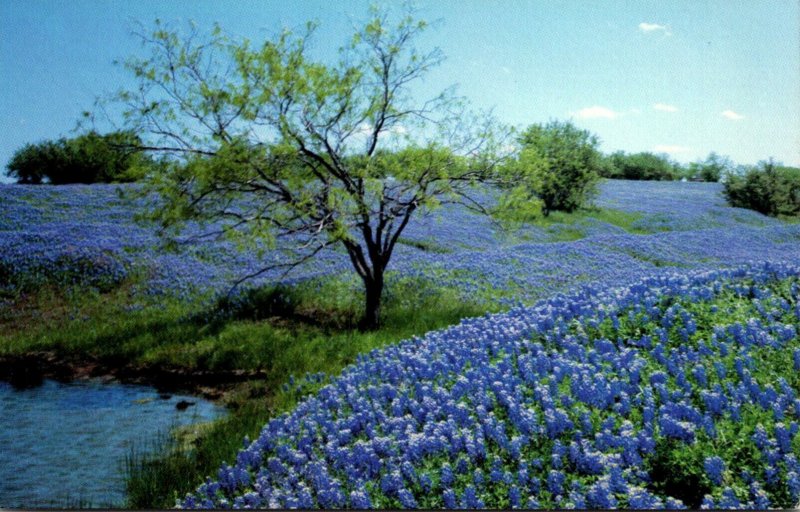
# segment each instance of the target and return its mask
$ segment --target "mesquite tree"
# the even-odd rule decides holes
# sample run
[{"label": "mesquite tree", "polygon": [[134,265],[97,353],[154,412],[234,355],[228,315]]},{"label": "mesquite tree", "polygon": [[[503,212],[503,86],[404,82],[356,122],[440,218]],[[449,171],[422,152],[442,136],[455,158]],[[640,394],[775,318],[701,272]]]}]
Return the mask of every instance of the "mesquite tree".
[{"label": "mesquite tree", "polygon": [[172,154],[172,166],[152,178],[148,190],[158,190],[163,202],[154,212],[165,226],[182,226],[187,221],[213,221],[222,234],[237,238],[245,248],[266,241],[290,254],[284,262],[267,264],[253,276],[278,267],[291,268],[333,245],[342,246],[365,288],[364,328],[377,328],[385,274],[398,239],[413,217],[444,203],[460,203],[479,211],[486,211],[475,198],[475,184],[493,179],[503,132],[489,116],[472,117],[450,89],[423,101],[411,88],[444,59],[439,48],[420,53],[413,43],[428,25],[406,12],[397,23],[391,23],[389,13],[372,9],[369,21],[357,30],[334,63],[313,60],[308,46],[315,28],[311,23],[300,36],[286,31],[256,47],[249,41],[234,42],[217,27],[210,36],[201,37],[194,28],[183,36],[158,22],[152,35],[139,34],[150,56],[128,60],[126,65],[138,79],[138,88],[120,94],[130,126],[147,139],[144,149]]}]

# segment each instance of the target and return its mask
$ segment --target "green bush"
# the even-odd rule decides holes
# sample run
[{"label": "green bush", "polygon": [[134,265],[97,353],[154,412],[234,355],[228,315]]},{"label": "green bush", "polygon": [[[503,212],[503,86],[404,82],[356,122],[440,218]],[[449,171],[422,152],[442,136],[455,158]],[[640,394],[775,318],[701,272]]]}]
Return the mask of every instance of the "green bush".
[{"label": "green bush", "polygon": [[752,209],[770,216],[800,216],[800,168],[780,166],[769,160],[749,169],[743,174],[727,173],[724,188],[724,193],[729,203],[733,206]]},{"label": "green bush", "polygon": [[691,163],[688,167],[687,172],[687,177],[694,180],[710,182],[718,182],[723,176],[732,171],[733,165],[729,158],[721,156],[714,152],[711,152],[704,161]]},{"label": "green bush", "polygon": [[37,184],[48,182],[52,184],[114,182],[131,182],[142,178],[155,164],[152,160],[137,149],[141,146],[140,138],[131,132],[114,132],[104,135],[92,131],[72,139],[63,138],[56,141],[46,141],[36,144],[27,144],[15,153],[7,166],[7,175],[24,184]]},{"label": "green bush", "polygon": [[619,151],[607,157],[608,162],[602,167],[603,177],[633,180],[674,180],[679,178],[681,174],[680,166],[670,161],[667,156],[644,152],[629,154]]},{"label": "green bush", "polygon": [[510,165],[515,166],[538,166],[532,192],[541,202],[542,213],[546,216],[552,211],[573,212],[585,204],[595,192],[602,163],[602,155],[597,149],[599,142],[596,136],[585,130],[580,130],[570,122],[552,121],[545,125],[532,125],[521,134],[518,141],[521,146],[520,156]]}]

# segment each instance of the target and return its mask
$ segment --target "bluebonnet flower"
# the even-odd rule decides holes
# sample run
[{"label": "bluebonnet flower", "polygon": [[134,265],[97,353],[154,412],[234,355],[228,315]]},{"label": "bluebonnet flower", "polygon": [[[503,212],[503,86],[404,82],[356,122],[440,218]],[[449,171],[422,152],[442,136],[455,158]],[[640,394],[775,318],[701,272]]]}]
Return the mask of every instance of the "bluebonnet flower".
[{"label": "bluebonnet flower", "polygon": [[483,486],[484,482],[484,476],[482,470],[478,467],[473,473],[473,479],[472,479],[474,484],[477,488],[481,488]]},{"label": "bluebonnet flower", "polygon": [[551,470],[548,474],[547,483],[547,487],[548,491],[554,495],[558,495],[562,494],[563,490],[563,486],[565,482],[566,478],[563,472],[555,470]]},{"label": "bluebonnet flower", "polygon": [[766,431],[761,424],[757,425],[753,434],[752,439],[755,443],[758,449],[764,451],[770,444],[769,438]]},{"label": "bluebonnet flower", "polygon": [[572,504],[572,507],[566,507],[568,508],[572,508],[576,509],[581,510],[587,509],[587,501],[583,494],[575,491],[571,491],[569,495],[569,499]]},{"label": "bluebonnet flower", "polygon": [[717,507],[714,498],[710,495],[706,494],[703,499],[701,503],[700,509],[707,510],[713,510],[721,507]]},{"label": "bluebonnet flower", "polygon": [[407,489],[403,488],[398,491],[397,495],[400,502],[403,508],[410,509],[417,508],[418,506],[416,500],[411,492]]},{"label": "bluebonnet flower", "polygon": [[797,422],[792,422],[788,428],[782,423],[775,424],[774,433],[777,445],[781,452],[787,454],[792,453],[792,441],[797,435],[799,429],[800,431],[800,427]]},{"label": "bluebonnet flower", "polygon": [[721,509],[735,509],[742,508],[742,504],[736,495],[734,491],[730,488],[725,488],[722,493],[722,497],[716,502],[716,508]]},{"label": "bluebonnet flower", "polygon": [[617,507],[617,501],[611,490],[609,485],[606,480],[601,479],[592,485],[587,492],[586,495],[587,504],[589,508],[598,509],[608,509]]},{"label": "bluebonnet flower", "polygon": [[574,426],[573,422],[569,419],[568,415],[561,409],[549,409],[545,411],[545,422],[548,436],[553,439],[562,433],[572,429]]},{"label": "bluebonnet flower", "polygon": [[452,486],[455,480],[452,470],[449,464],[445,462],[442,466],[440,474],[440,480],[442,485],[446,487]]},{"label": "bluebonnet flower", "polygon": [[429,475],[425,474],[420,476],[419,481],[420,486],[425,493],[429,493],[433,488],[433,481]]},{"label": "bluebonnet flower", "polygon": [[750,486],[750,496],[755,508],[759,509],[764,510],[771,508],[770,501],[766,493],[762,487],[757,482],[753,482]]},{"label": "bluebonnet flower", "polygon": [[650,377],[650,382],[652,385],[661,384],[665,384],[667,381],[667,376],[664,372],[658,371],[652,373]]},{"label": "bluebonnet flower", "polygon": [[800,474],[795,471],[789,471],[786,475],[787,488],[788,488],[794,500],[800,499]]},{"label": "bluebonnet flower", "polygon": [[667,415],[663,415],[660,419],[659,424],[662,434],[666,437],[677,439],[689,443],[695,442],[695,433],[693,424],[683,421],[679,421]]},{"label": "bluebonnet flower", "polygon": [[516,509],[522,507],[521,498],[521,494],[519,488],[516,486],[511,486],[508,492],[509,502],[512,508]]},{"label": "bluebonnet flower", "polygon": [[382,477],[380,483],[381,491],[387,495],[395,495],[403,486],[403,480],[401,475],[399,471],[395,470]]},{"label": "bluebonnet flower", "polygon": [[725,469],[725,463],[720,457],[716,456],[706,457],[704,463],[704,467],[706,474],[711,482],[715,485],[722,485],[723,473]]},{"label": "bluebonnet flower", "polygon": [[444,507],[448,509],[453,509],[457,508],[456,495],[452,489],[448,488],[443,491],[443,499]]},{"label": "bluebonnet flower", "polygon": [[462,498],[462,507],[465,508],[472,509],[485,508],[483,501],[478,497],[476,489],[472,485],[468,485],[465,489]]},{"label": "bluebonnet flower", "polygon": [[706,409],[708,411],[713,415],[717,416],[721,416],[724,412],[727,405],[727,401],[724,395],[720,391],[715,388],[714,392],[703,390],[700,393]]},{"label": "bluebonnet flower", "polygon": [[645,489],[636,487],[629,490],[628,503],[629,508],[640,510],[662,508],[664,507],[663,502],[658,498]]},{"label": "bluebonnet flower", "polygon": [[685,504],[680,500],[670,497],[666,497],[665,508],[669,510],[678,510],[687,508]]},{"label": "bluebonnet flower", "polygon": [[354,509],[368,509],[372,508],[371,502],[367,493],[362,490],[355,490],[350,492],[350,507]]}]

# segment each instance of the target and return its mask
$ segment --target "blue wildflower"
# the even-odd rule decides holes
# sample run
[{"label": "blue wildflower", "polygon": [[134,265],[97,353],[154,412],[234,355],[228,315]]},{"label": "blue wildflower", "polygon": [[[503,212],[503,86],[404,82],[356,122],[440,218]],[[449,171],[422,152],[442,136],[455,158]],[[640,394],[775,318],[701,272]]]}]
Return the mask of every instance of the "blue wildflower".
[{"label": "blue wildflower", "polygon": [[704,467],[706,474],[711,482],[715,485],[721,485],[723,478],[723,472],[725,469],[725,463],[720,457],[716,456],[706,457],[704,463]]}]

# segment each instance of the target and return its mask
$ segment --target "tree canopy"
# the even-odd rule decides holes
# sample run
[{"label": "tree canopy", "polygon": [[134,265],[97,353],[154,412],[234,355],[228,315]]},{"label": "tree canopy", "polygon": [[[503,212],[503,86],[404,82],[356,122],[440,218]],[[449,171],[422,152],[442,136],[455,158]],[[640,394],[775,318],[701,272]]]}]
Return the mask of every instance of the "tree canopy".
[{"label": "tree canopy", "polygon": [[7,175],[24,184],[39,184],[45,182],[53,184],[113,182],[127,182],[139,180],[156,164],[139,151],[141,140],[133,132],[119,131],[101,135],[93,130],[74,138],[45,141],[34,144],[27,144],[15,152],[7,166]]},{"label": "tree canopy", "polygon": [[734,165],[728,157],[721,156],[712,151],[705,160],[689,164],[687,172],[689,178],[697,180],[697,179],[708,182],[718,182],[725,175],[729,173],[733,170]]},{"label": "tree canopy", "polygon": [[449,89],[425,100],[418,100],[412,88],[444,59],[438,48],[422,53],[414,43],[429,26],[406,11],[395,23],[388,12],[372,9],[369,20],[356,30],[334,64],[313,59],[309,48],[316,27],[310,23],[300,35],[287,31],[258,45],[246,40],[235,43],[217,27],[208,38],[193,30],[184,36],[158,22],[152,35],[141,35],[150,57],[129,59],[127,66],[138,79],[138,89],[121,93],[130,127],[147,136],[145,149],[172,154],[172,166],[154,176],[147,190],[157,190],[164,201],[153,213],[166,227],[180,227],[187,221],[222,221],[220,234],[231,236],[250,248],[265,240],[291,251],[282,263],[265,265],[259,274],[278,267],[290,269],[330,246],[342,246],[365,288],[364,328],[377,327],[385,273],[400,235],[414,216],[446,203],[460,203],[476,211],[486,212],[476,197],[474,184],[493,180],[505,132],[488,116],[469,115],[465,102]]},{"label": "tree canopy", "polygon": [[570,122],[552,121],[546,124],[533,124],[520,134],[517,141],[520,147],[515,159],[510,159],[505,167],[509,175],[508,183],[514,183],[516,188],[501,200],[501,206],[515,204],[517,212],[527,203],[530,211],[530,205],[535,202],[540,206],[541,213],[546,216],[553,210],[572,212],[584,205],[595,192],[603,159],[598,149],[599,142],[596,136],[585,130],[580,129]]}]

